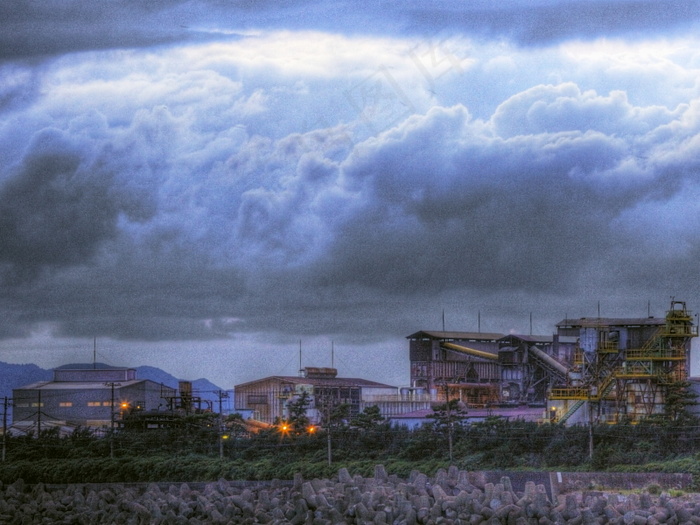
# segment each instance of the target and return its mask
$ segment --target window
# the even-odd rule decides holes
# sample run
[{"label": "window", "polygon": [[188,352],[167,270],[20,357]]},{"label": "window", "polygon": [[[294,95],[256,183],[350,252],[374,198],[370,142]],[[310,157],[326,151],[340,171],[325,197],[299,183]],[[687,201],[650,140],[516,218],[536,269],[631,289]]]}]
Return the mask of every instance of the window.
[{"label": "window", "polygon": [[65,401],[63,402],[59,402],[59,407],[72,407],[73,405],[73,403],[69,401]]},{"label": "window", "polygon": [[102,406],[109,406],[107,407],[111,406],[111,402],[109,401],[103,401],[102,404]]},{"label": "window", "polygon": [[88,401],[87,404],[88,407],[97,407],[101,406],[102,403],[99,401]]},{"label": "window", "polygon": [[44,405],[43,401],[42,403],[33,402],[32,404],[31,402],[31,407],[43,407]]},{"label": "window", "polygon": [[265,405],[268,404],[267,396],[265,395],[248,395],[248,404],[251,405],[257,405],[261,404]]}]

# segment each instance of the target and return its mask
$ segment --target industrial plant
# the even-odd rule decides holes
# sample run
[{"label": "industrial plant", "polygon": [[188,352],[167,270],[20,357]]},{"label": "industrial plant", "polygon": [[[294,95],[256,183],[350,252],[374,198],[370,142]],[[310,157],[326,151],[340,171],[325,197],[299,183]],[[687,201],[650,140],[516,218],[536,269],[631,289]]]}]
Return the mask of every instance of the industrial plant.
[{"label": "industrial plant", "polygon": [[[248,420],[267,426],[289,417],[289,406],[303,395],[308,401],[308,417],[313,423],[323,425],[330,408],[346,404],[350,418],[371,406],[378,407],[382,416],[397,424],[426,422],[435,405],[455,400],[472,416],[520,418],[565,425],[634,422],[653,417],[668,417],[668,404],[689,382],[691,340],[699,333],[685,302],[672,300],[665,317],[620,318],[588,317],[563,320],[556,325],[556,333],[548,336],[448,331],[418,331],[407,337],[411,384],[398,387],[358,378],[339,377],[336,368],[301,367],[299,376],[272,376],[238,385],[234,389],[234,409]],[[128,415],[142,428],[156,428],[171,421],[174,414],[222,411],[210,402],[203,403],[185,380],[177,390],[151,381],[137,379],[133,369],[85,370],[55,369],[53,380],[32,384],[13,390],[15,428],[29,431],[37,425],[72,425],[127,428],[122,420]]]},{"label": "industrial plant", "polygon": [[418,332],[408,337],[411,366],[411,385],[429,393],[432,399],[443,402],[449,399],[458,399],[471,407],[536,406],[544,407],[542,420],[564,424],[634,422],[651,416],[664,415],[669,394],[689,380],[691,338],[698,336],[698,331],[684,302],[673,300],[665,318],[613,318],[591,317],[563,320],[557,324],[557,333],[552,336],[512,335],[460,332]]},{"label": "industrial plant", "polygon": [[409,336],[410,385],[399,388],[358,379],[339,378],[335,369],[304,368],[298,376],[274,376],[235,386],[235,406],[256,419],[270,423],[288,416],[287,406],[305,392],[310,400],[309,412],[312,419],[322,422],[322,408],[330,404],[347,403],[354,414],[371,405],[377,405],[384,416],[394,421],[425,418],[435,404],[456,400],[471,412],[513,418],[521,417],[546,422],[567,424],[637,422],[641,419],[665,414],[668,395],[689,379],[691,339],[697,335],[697,328],[684,302],[673,300],[665,317],[619,318],[590,317],[561,320],[555,334],[549,336],[447,331],[419,331]]}]

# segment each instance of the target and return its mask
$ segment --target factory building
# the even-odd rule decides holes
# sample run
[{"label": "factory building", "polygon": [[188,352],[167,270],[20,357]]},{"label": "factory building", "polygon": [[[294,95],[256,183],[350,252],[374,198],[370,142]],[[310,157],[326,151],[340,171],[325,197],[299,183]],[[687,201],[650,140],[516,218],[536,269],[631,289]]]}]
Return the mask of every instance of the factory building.
[{"label": "factory building", "polygon": [[363,379],[337,377],[337,370],[333,368],[305,367],[300,376],[272,376],[262,379],[237,385],[234,389],[236,411],[250,411],[254,420],[271,424],[289,417],[288,406],[306,392],[309,397],[310,404],[306,413],[312,423],[323,424],[328,408],[344,404],[349,406],[350,417],[354,417],[369,406],[378,406],[384,417],[400,413],[429,408],[430,401],[427,395],[418,395],[411,389],[402,389],[392,386]]},{"label": "factory building", "polygon": [[168,399],[174,398],[177,390],[149,380],[139,380],[136,376],[136,370],[127,368],[91,369],[65,369],[59,368],[53,370],[53,380],[34,383],[13,390],[14,409],[13,416],[13,428],[18,431],[33,431],[37,433],[42,429],[51,426],[64,426],[109,427],[126,413],[134,410],[143,411],[159,410],[166,406]]},{"label": "factory building", "polygon": [[458,399],[473,408],[506,404],[519,404],[544,405],[549,388],[566,380],[569,362],[575,353],[578,338],[566,335],[541,336],[488,333],[434,331],[420,331],[409,336],[410,379],[412,387],[427,392],[433,400],[443,402],[447,399]]},{"label": "factory building", "polygon": [[664,414],[669,393],[688,380],[690,367],[690,341],[699,333],[684,302],[673,300],[665,317],[627,318],[594,318],[565,319],[557,324],[557,333],[551,336],[439,331],[421,331],[408,336],[411,386],[420,392],[426,392],[433,401],[443,402],[447,399],[457,399],[472,408],[524,405],[545,407],[542,419],[557,423],[572,424],[594,422],[638,421],[644,418]]}]

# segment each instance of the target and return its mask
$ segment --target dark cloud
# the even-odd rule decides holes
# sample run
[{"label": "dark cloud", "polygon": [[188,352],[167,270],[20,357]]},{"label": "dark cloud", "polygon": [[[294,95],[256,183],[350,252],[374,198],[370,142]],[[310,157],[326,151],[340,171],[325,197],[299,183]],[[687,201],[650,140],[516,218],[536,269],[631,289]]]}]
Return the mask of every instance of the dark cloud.
[{"label": "dark cloud", "polygon": [[135,195],[120,187],[113,174],[97,159],[90,159],[91,152],[74,135],[55,129],[45,129],[35,135],[19,165],[14,168],[14,173],[0,188],[0,262],[6,268],[5,284],[34,278],[41,269],[79,265],[88,262],[103,241],[114,237],[117,231],[117,221],[121,212],[132,218],[143,218],[151,213],[141,206],[148,200],[148,195]]},{"label": "dark cloud", "polygon": [[[357,144],[344,125],[273,140],[254,136],[236,145],[224,163],[199,160],[208,172],[181,169],[196,131],[162,107],[136,114],[130,125],[112,129],[94,112],[73,123],[69,131],[45,130],[38,134],[0,193],[0,239],[4,264],[30,274],[5,303],[17,313],[19,328],[43,322],[55,323],[56,334],[67,336],[107,335],[122,339],[160,340],[225,338],[239,332],[262,333],[332,334],[373,339],[408,333],[419,319],[430,317],[445,304],[499,310],[504,318],[525,318],[524,310],[561,312],[608,289],[617,306],[626,300],[615,286],[635,286],[635,295],[667,297],[677,275],[691,276],[698,244],[682,227],[679,238],[691,244],[681,253],[659,249],[637,223],[649,207],[684,200],[684,191],[697,186],[692,112],[641,111],[617,95],[601,96],[566,84],[528,89],[503,102],[489,122],[475,120],[463,106],[437,107]],[[638,149],[653,137],[658,151],[674,150],[674,157],[648,150],[648,158],[638,158]],[[673,135],[663,135],[661,128],[681,126]],[[672,232],[657,224],[660,239]],[[640,258],[640,245],[651,254]]]},{"label": "dark cloud", "polygon": [[139,246],[137,252],[132,240],[127,243],[123,241],[111,241],[91,265],[65,268],[17,286],[12,294],[17,327],[49,323],[55,335],[65,337],[89,337],[105,335],[117,339],[152,341],[197,339],[204,340],[227,337],[234,332],[247,330],[236,315],[242,315],[240,302],[244,295],[243,281],[236,269],[221,269],[214,266],[192,250],[178,249],[171,245],[164,251],[163,245]]},{"label": "dark cloud", "polygon": [[[475,134],[476,126],[463,108],[434,109],[427,116],[411,119],[397,128],[359,145],[342,165],[341,181],[362,196],[350,217],[339,222],[326,255],[319,257],[303,274],[308,294],[290,294],[315,312],[307,317],[316,321],[316,329],[341,327],[343,320],[329,320],[323,300],[313,301],[313,293],[340,298],[327,312],[342,312],[340,297],[358,306],[355,314],[371,326],[379,315],[387,328],[407,325],[404,315],[417,315],[425,298],[461,293],[501,301],[503,315],[512,306],[497,297],[501,294],[521,297],[547,295],[549,303],[566,304],[573,295],[580,303],[589,289],[597,293],[620,282],[633,283],[639,295],[666,296],[666,289],[673,289],[676,257],[644,257],[637,253],[648,233],[643,228],[620,231],[618,219],[630,210],[643,209],[664,191],[666,199],[679,195],[681,188],[660,169],[651,173],[629,155],[635,136],[623,141],[614,133],[615,125],[601,121],[602,128],[610,128],[610,135],[594,131],[562,131],[560,122],[552,132],[530,133],[504,138]],[[578,108],[572,113],[584,115],[591,95],[576,94],[570,102]],[[629,112],[618,111],[617,126],[629,126]],[[509,104],[505,104],[498,117],[509,121]],[[676,172],[676,176],[694,184],[693,176]],[[643,266],[648,279],[639,280],[638,266]],[[563,114],[565,126],[578,126]],[[683,266],[690,265],[690,259],[683,255]]]},{"label": "dark cloud", "polygon": [[475,2],[466,7],[462,4],[445,3],[427,8],[423,6],[408,11],[412,14],[415,31],[424,32],[427,26],[437,31],[451,29],[493,38],[509,38],[524,45],[540,45],[570,39],[588,39],[613,35],[641,37],[686,27],[698,19],[700,3],[696,1],[641,1],[575,0],[564,2],[539,2],[519,1],[492,3]]},{"label": "dark cloud", "polygon": [[[535,311],[546,331],[567,314],[592,315],[598,300],[625,316],[624,307],[700,292],[692,277],[697,259],[698,132],[692,58],[676,78],[670,66],[665,77],[631,57],[615,70],[596,49],[579,63],[560,49],[515,50],[504,39],[530,46],[559,41],[668,31],[693,22],[695,2],[455,2],[391,4],[371,17],[350,3],[193,2],[21,3],[5,18],[0,44],[7,60],[116,47],[152,46],[199,37],[231,39],[231,30],[265,28],[237,46],[152,48],[142,53],[91,53],[41,67],[17,63],[2,66],[0,150],[11,160],[0,167],[0,245],[2,338],[25,335],[44,325],[59,337],[105,337],[133,341],[209,340],[253,333],[278,342],[290,337],[327,335],[344,341],[399,339],[418,329],[439,327],[441,309],[460,311],[460,328],[475,328],[477,311],[492,319],[487,329],[501,332],[527,323],[527,313]],[[427,77],[411,50],[434,51],[426,42],[442,31],[462,35],[446,47],[457,61]],[[498,41],[479,55],[465,44],[476,34]],[[294,36],[293,29],[340,30],[347,37]],[[616,81],[642,78],[643,103]],[[648,84],[675,104],[655,103]],[[339,47],[337,55],[315,41]]]},{"label": "dark cloud", "polygon": [[79,150],[57,130],[46,130],[37,136],[16,175],[0,190],[0,241],[2,262],[8,264],[18,273],[34,273],[40,268],[46,266],[62,266],[80,263],[92,254],[101,240],[114,234],[117,211],[107,190],[111,182],[81,170],[82,159]]},{"label": "dark cloud", "polygon": [[700,4],[697,0],[641,1],[637,0],[545,2],[516,1],[508,2],[432,2],[428,8],[424,2],[403,2],[391,4],[364,5],[358,9],[357,3],[302,0],[282,4],[271,2],[221,2],[214,0],[166,0],[154,2],[138,2],[119,0],[98,3],[84,0],[33,2],[29,0],[16,0],[0,4],[0,58],[7,60],[27,59],[84,51],[123,48],[136,48],[232,37],[232,32],[266,29],[339,31],[354,34],[382,34],[432,36],[441,32],[452,31],[497,39],[509,38],[524,45],[543,44],[569,39],[586,39],[612,35],[645,36],[687,27],[698,19]]},{"label": "dark cloud", "polygon": [[3,21],[0,42],[1,56],[5,59],[21,59],[81,51],[112,48],[139,47],[161,44],[183,39],[183,30],[173,21],[158,24],[163,9],[176,2],[154,2],[144,3],[121,1],[98,3],[71,0],[66,2],[52,1],[38,3],[27,0],[17,0],[3,3],[0,9],[0,17]]},{"label": "dark cloud", "polygon": [[366,147],[359,162],[345,165],[347,175],[367,179],[370,188],[363,208],[340,230],[333,248],[337,251],[321,275],[330,282],[348,281],[393,293],[439,293],[453,288],[528,290],[550,290],[559,288],[586,265],[588,259],[574,253],[605,251],[605,244],[589,245],[604,229],[618,208],[585,177],[570,177],[574,169],[588,173],[613,167],[625,150],[602,136],[580,134],[555,137],[528,136],[511,140],[472,137],[468,117],[463,108],[434,109],[428,116],[382,137]]}]

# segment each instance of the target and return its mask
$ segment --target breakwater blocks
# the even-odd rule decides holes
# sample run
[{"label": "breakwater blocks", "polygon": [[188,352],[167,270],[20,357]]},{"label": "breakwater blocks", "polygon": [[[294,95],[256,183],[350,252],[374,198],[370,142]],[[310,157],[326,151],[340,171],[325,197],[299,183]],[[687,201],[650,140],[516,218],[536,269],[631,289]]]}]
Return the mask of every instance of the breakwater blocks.
[{"label": "breakwater blocks", "polygon": [[584,525],[591,524],[654,525],[662,523],[677,525],[700,525],[700,495],[688,495],[673,499],[665,492],[655,497],[644,491],[627,495],[589,491],[569,493],[552,501],[543,485],[530,481],[525,483],[523,491],[514,491],[510,479],[504,475],[498,483],[474,484],[468,472],[455,469],[441,470],[432,478],[415,471],[406,480],[388,474],[383,466],[377,465],[373,477],[353,476],[344,468],[332,479],[305,480],[298,474],[292,482],[274,482],[246,485],[222,480],[210,483],[128,484],[81,484],[61,486],[27,485],[22,481],[0,486],[0,523],[14,524],[41,523],[185,525],[190,524],[294,524],[298,525],[379,524],[411,525],[415,524],[474,525],[485,523],[492,525]]}]

